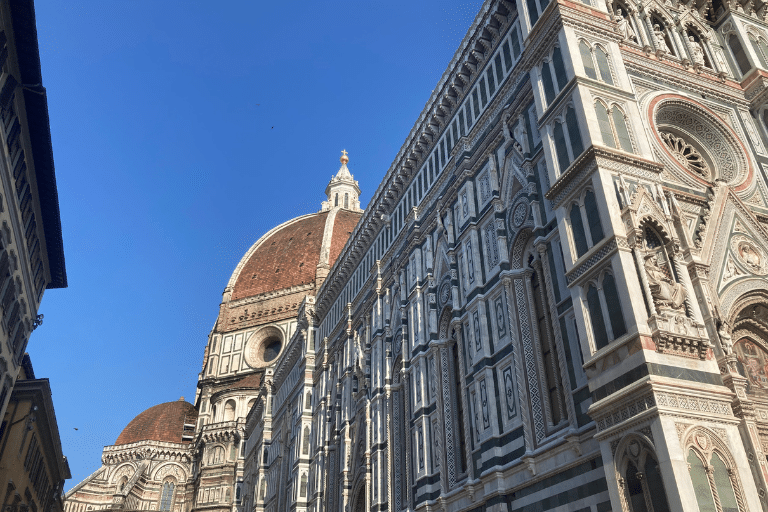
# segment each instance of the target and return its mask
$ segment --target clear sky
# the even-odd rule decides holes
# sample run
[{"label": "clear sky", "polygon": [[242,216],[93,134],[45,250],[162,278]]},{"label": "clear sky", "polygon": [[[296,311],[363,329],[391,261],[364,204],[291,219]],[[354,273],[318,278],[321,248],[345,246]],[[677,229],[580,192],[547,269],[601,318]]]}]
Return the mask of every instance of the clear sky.
[{"label": "clear sky", "polygon": [[482,0],[429,0],[288,2],[167,0],[163,1],[36,0],[36,13],[44,85],[47,89],[69,288],[45,292],[40,311],[46,318],[32,336],[28,348],[37,377],[49,377],[64,451],[72,471],[67,490],[99,468],[102,447],[113,444],[123,427],[136,415],[152,405],[185,397],[192,402],[207,336],[215,321],[223,290],[240,257],[268,229],[292,217],[319,210],[326,184],[338,168],[341,149],[349,151],[349,167],[362,188],[361,204],[366,204],[389,167],[479,9]]}]

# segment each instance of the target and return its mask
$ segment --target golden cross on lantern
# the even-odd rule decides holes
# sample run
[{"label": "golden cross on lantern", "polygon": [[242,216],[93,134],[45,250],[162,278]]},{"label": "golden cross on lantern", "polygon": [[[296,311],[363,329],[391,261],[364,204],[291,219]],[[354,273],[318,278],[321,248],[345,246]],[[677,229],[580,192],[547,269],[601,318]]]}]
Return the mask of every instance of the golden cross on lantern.
[{"label": "golden cross on lantern", "polygon": [[349,161],[349,159],[347,155],[348,154],[346,150],[342,150],[342,156],[340,159],[341,162],[345,164]]}]

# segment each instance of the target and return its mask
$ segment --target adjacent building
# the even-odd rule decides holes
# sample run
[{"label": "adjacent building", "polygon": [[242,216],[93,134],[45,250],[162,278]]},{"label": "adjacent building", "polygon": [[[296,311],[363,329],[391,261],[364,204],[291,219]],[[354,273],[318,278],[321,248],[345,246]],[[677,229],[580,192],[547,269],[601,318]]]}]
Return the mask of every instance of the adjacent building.
[{"label": "adjacent building", "polygon": [[[136,508],[153,510],[304,511],[431,510],[460,511],[768,511],[768,63],[768,4],[757,2],[622,0],[487,0],[482,7],[398,154],[362,213],[346,153],[319,212],[289,221],[262,237],[242,259],[226,289],[217,322],[206,344],[195,404],[197,426],[186,444],[190,460],[160,458],[161,450],[112,462],[107,446],[101,470],[67,495],[65,509]],[[158,469],[174,461],[174,495],[165,501],[156,476],[141,492],[141,505],[126,506],[117,499],[123,477],[139,486],[148,464]],[[159,442],[157,434],[145,434],[141,442]]]},{"label": "adjacent building", "polygon": [[29,355],[25,354],[21,361],[20,372],[13,389],[7,411],[0,427],[0,481],[5,483],[2,506],[7,512],[63,512],[63,488],[65,480],[71,478],[67,459],[63,455],[55,413],[51,397],[51,391],[48,379],[36,379]]}]

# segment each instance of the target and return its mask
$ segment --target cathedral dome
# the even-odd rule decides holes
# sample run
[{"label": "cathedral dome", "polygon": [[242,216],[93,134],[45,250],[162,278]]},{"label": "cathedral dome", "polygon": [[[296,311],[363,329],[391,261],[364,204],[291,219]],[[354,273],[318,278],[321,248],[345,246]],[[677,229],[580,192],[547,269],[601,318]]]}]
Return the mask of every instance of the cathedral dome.
[{"label": "cathedral dome", "polygon": [[194,406],[182,399],[153,406],[136,416],[123,430],[116,440],[115,445],[124,445],[146,440],[153,441],[180,443],[184,442],[184,424],[195,425],[198,413]]},{"label": "cathedral dome", "polygon": [[351,232],[361,216],[361,212],[340,209],[334,212],[326,211],[305,215],[286,222],[271,230],[253,245],[238,266],[233,276],[231,300],[239,300],[289,288],[316,284],[318,266],[330,268],[340,253]]},{"label": "cathedral dome", "polygon": [[230,300],[234,301],[290,288],[316,285],[319,269],[329,269],[336,260],[360,217],[362,212],[350,210],[338,209],[334,211],[323,211],[295,218],[278,226],[259,239],[244,256],[234,273],[230,282],[232,293]]}]

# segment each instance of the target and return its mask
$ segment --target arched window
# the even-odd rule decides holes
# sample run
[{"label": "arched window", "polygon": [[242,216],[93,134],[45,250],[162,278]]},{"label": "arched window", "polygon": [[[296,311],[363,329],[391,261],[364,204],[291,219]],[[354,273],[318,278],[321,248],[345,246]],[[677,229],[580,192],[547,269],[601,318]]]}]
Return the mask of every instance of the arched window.
[{"label": "arched window", "polygon": [[609,342],[607,333],[598,291],[594,284],[590,284],[587,293],[587,304],[594,337],[595,346],[597,350],[607,346]]},{"label": "arched window", "polygon": [[590,189],[586,189],[583,195],[578,202],[574,202],[570,209],[568,218],[569,222],[575,251],[577,259],[584,255],[588,250],[599,242],[604,238],[604,232],[602,226],[594,192]]},{"label": "arched window", "polygon": [[607,53],[605,49],[598,45],[593,48],[587,41],[581,40],[579,44],[579,48],[586,75],[592,79],[599,80],[611,85],[614,85],[611,72]]},{"label": "arched window", "polygon": [[608,107],[601,101],[595,102],[595,109],[602,138],[604,144],[613,148],[618,148],[628,152],[633,152],[633,148],[626,122],[624,114],[615,104],[609,113]]},{"label": "arched window", "polygon": [[597,79],[596,68],[593,59],[592,49],[589,44],[585,40],[581,40],[579,44],[579,49],[586,76],[592,79]]},{"label": "arched window", "polygon": [[571,208],[569,216],[574,244],[576,250],[577,258],[580,257],[587,252],[588,248],[582,217],[581,209],[578,204],[573,204]]},{"label": "arched window", "polygon": [[557,88],[561,91],[564,88],[568,81],[560,48],[556,46],[553,51],[552,58],[552,62],[555,74]]},{"label": "arched window", "polygon": [[120,481],[118,485],[118,492],[122,492],[128,480],[128,478],[127,476],[123,476]]},{"label": "arched window", "polygon": [[768,64],[766,60],[766,56],[763,51],[757,37],[753,34],[749,32],[748,37],[755,53],[757,56],[760,63],[761,67],[768,68]]},{"label": "arched window", "polygon": [[574,107],[569,105],[565,115],[566,125],[568,129],[570,146],[572,154],[572,159],[574,159],[580,155],[583,151],[583,145]]},{"label": "arched window", "polygon": [[171,481],[167,481],[163,483],[160,504],[159,509],[161,512],[166,511],[164,512],[170,511],[173,503],[174,487],[174,483]]},{"label": "arched window", "polygon": [[608,59],[608,55],[605,49],[600,46],[596,46],[594,53],[600,75],[600,79],[604,82],[613,85],[613,81],[611,73]]},{"label": "arched window", "polygon": [[595,349],[599,350],[607,345],[613,340],[622,336],[627,332],[620,299],[613,274],[609,272],[604,272],[598,281],[589,284],[586,295],[587,306],[594,339]]},{"label": "arched window", "polygon": [[570,161],[563,128],[563,123],[555,122],[553,130],[553,136],[559,167],[561,175],[568,168]]},{"label": "arched window", "polygon": [[304,455],[308,455],[310,450],[310,430],[308,426],[305,426],[303,434],[302,446],[302,454]]},{"label": "arched window", "polygon": [[739,69],[741,75],[745,75],[751,68],[751,65],[747,56],[736,34],[731,34],[728,38],[728,45]]},{"label": "arched window", "polygon": [[555,86],[553,81],[552,72],[550,67],[549,62],[545,61],[542,65],[542,72],[541,70],[542,81],[544,89],[546,101],[548,105],[552,103],[556,95]]},{"label": "arched window", "polygon": [[616,146],[613,131],[606,106],[599,100],[595,105],[595,109],[602,138],[604,144],[615,149]]},{"label": "arched window", "polygon": [[308,391],[306,395],[305,405],[305,409],[310,409],[311,407],[311,391]]},{"label": "arched window", "polygon": [[633,152],[633,148],[626,121],[626,118],[623,112],[616,106],[614,106],[611,113],[614,127],[621,149],[627,152]]},{"label": "arched window", "polygon": [[344,208],[349,208],[349,195],[350,194],[346,193],[344,195]]},{"label": "arched window", "polygon": [[591,189],[587,189],[584,195],[584,209],[588,222],[591,245],[594,245],[604,238],[604,235],[594,193]]},{"label": "arched window", "polygon": [[235,411],[236,405],[233,400],[228,400],[225,404],[223,421],[233,421],[235,418]]},{"label": "arched window", "polygon": [[300,497],[306,497],[307,495],[307,490],[308,478],[306,473],[302,473],[301,475],[300,482]]},{"label": "arched window", "polygon": [[339,206],[339,196],[337,192],[335,195],[335,202],[334,206]]}]

